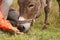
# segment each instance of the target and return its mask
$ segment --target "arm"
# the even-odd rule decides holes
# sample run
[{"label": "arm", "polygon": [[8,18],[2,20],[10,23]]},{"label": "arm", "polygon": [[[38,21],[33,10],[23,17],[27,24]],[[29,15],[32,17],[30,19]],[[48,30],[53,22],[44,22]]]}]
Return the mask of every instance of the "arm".
[{"label": "arm", "polygon": [[18,29],[14,28],[10,23],[9,21],[4,18],[1,11],[0,12],[0,28],[1,28],[5,30],[11,30],[17,33],[20,33]]}]

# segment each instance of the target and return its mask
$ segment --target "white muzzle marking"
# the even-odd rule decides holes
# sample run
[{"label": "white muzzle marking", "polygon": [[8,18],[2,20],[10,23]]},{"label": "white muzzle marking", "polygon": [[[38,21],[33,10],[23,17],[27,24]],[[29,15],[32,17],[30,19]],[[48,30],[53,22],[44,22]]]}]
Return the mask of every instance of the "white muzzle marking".
[{"label": "white muzzle marking", "polygon": [[[29,22],[21,24],[21,25],[25,27],[25,31],[29,30],[30,26],[31,23],[27,23]],[[27,20],[23,17],[19,17],[19,21],[24,21]]]},{"label": "white muzzle marking", "polygon": [[25,27],[25,31],[29,30],[30,26],[31,23],[23,23],[25,24],[20,24]]},{"label": "white muzzle marking", "polygon": [[24,17],[19,17],[19,21],[22,21],[26,20]]}]

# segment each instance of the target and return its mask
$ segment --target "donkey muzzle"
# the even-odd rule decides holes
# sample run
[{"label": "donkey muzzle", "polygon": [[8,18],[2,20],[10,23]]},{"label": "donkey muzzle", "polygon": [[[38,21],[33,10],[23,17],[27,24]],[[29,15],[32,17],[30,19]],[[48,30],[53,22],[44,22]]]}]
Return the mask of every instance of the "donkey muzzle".
[{"label": "donkey muzzle", "polygon": [[27,32],[30,28],[31,23],[22,23],[24,24],[19,24],[21,25],[17,27],[20,31],[21,32]]}]

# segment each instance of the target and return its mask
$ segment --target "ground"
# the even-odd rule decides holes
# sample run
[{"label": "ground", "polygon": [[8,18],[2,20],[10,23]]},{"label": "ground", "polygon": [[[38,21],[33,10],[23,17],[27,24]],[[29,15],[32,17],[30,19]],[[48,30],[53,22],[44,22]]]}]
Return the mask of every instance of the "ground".
[{"label": "ground", "polygon": [[[49,15],[49,19],[48,23],[49,21],[49,25],[48,29],[44,30],[42,30],[44,23],[44,15],[45,15],[43,10],[42,9],[42,13],[40,17],[36,19],[36,21],[29,31],[28,33],[17,35],[18,34],[12,35],[11,35],[7,32],[6,34],[6,32],[2,34],[0,34],[0,40],[60,40],[60,21],[58,9],[59,9],[58,6],[57,2],[55,1],[57,0],[52,0],[52,4],[51,7],[52,5],[51,10]],[[12,6],[18,10],[18,8],[15,0],[14,1],[14,2]]]}]

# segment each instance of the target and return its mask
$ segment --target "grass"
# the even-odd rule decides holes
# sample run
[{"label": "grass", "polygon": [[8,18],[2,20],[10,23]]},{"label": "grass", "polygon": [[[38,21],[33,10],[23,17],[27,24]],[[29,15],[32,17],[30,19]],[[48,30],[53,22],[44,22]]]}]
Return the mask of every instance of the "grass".
[{"label": "grass", "polygon": [[[48,20],[50,21],[48,21],[50,24],[48,28],[49,29],[43,30],[42,30],[44,23],[44,15],[45,15],[43,10],[42,13],[40,17],[36,19],[36,21],[29,31],[29,32],[24,34],[18,35],[14,34],[16,35],[11,35],[8,33],[6,33],[0,34],[0,40],[60,40],[60,19],[58,15],[59,15],[58,8],[59,10],[57,2],[55,1],[57,0],[51,0],[53,1],[52,4],[51,11],[50,9],[49,19]],[[16,2],[17,1],[14,1],[13,6],[15,8],[18,10],[18,6],[15,5],[17,5]]]}]

